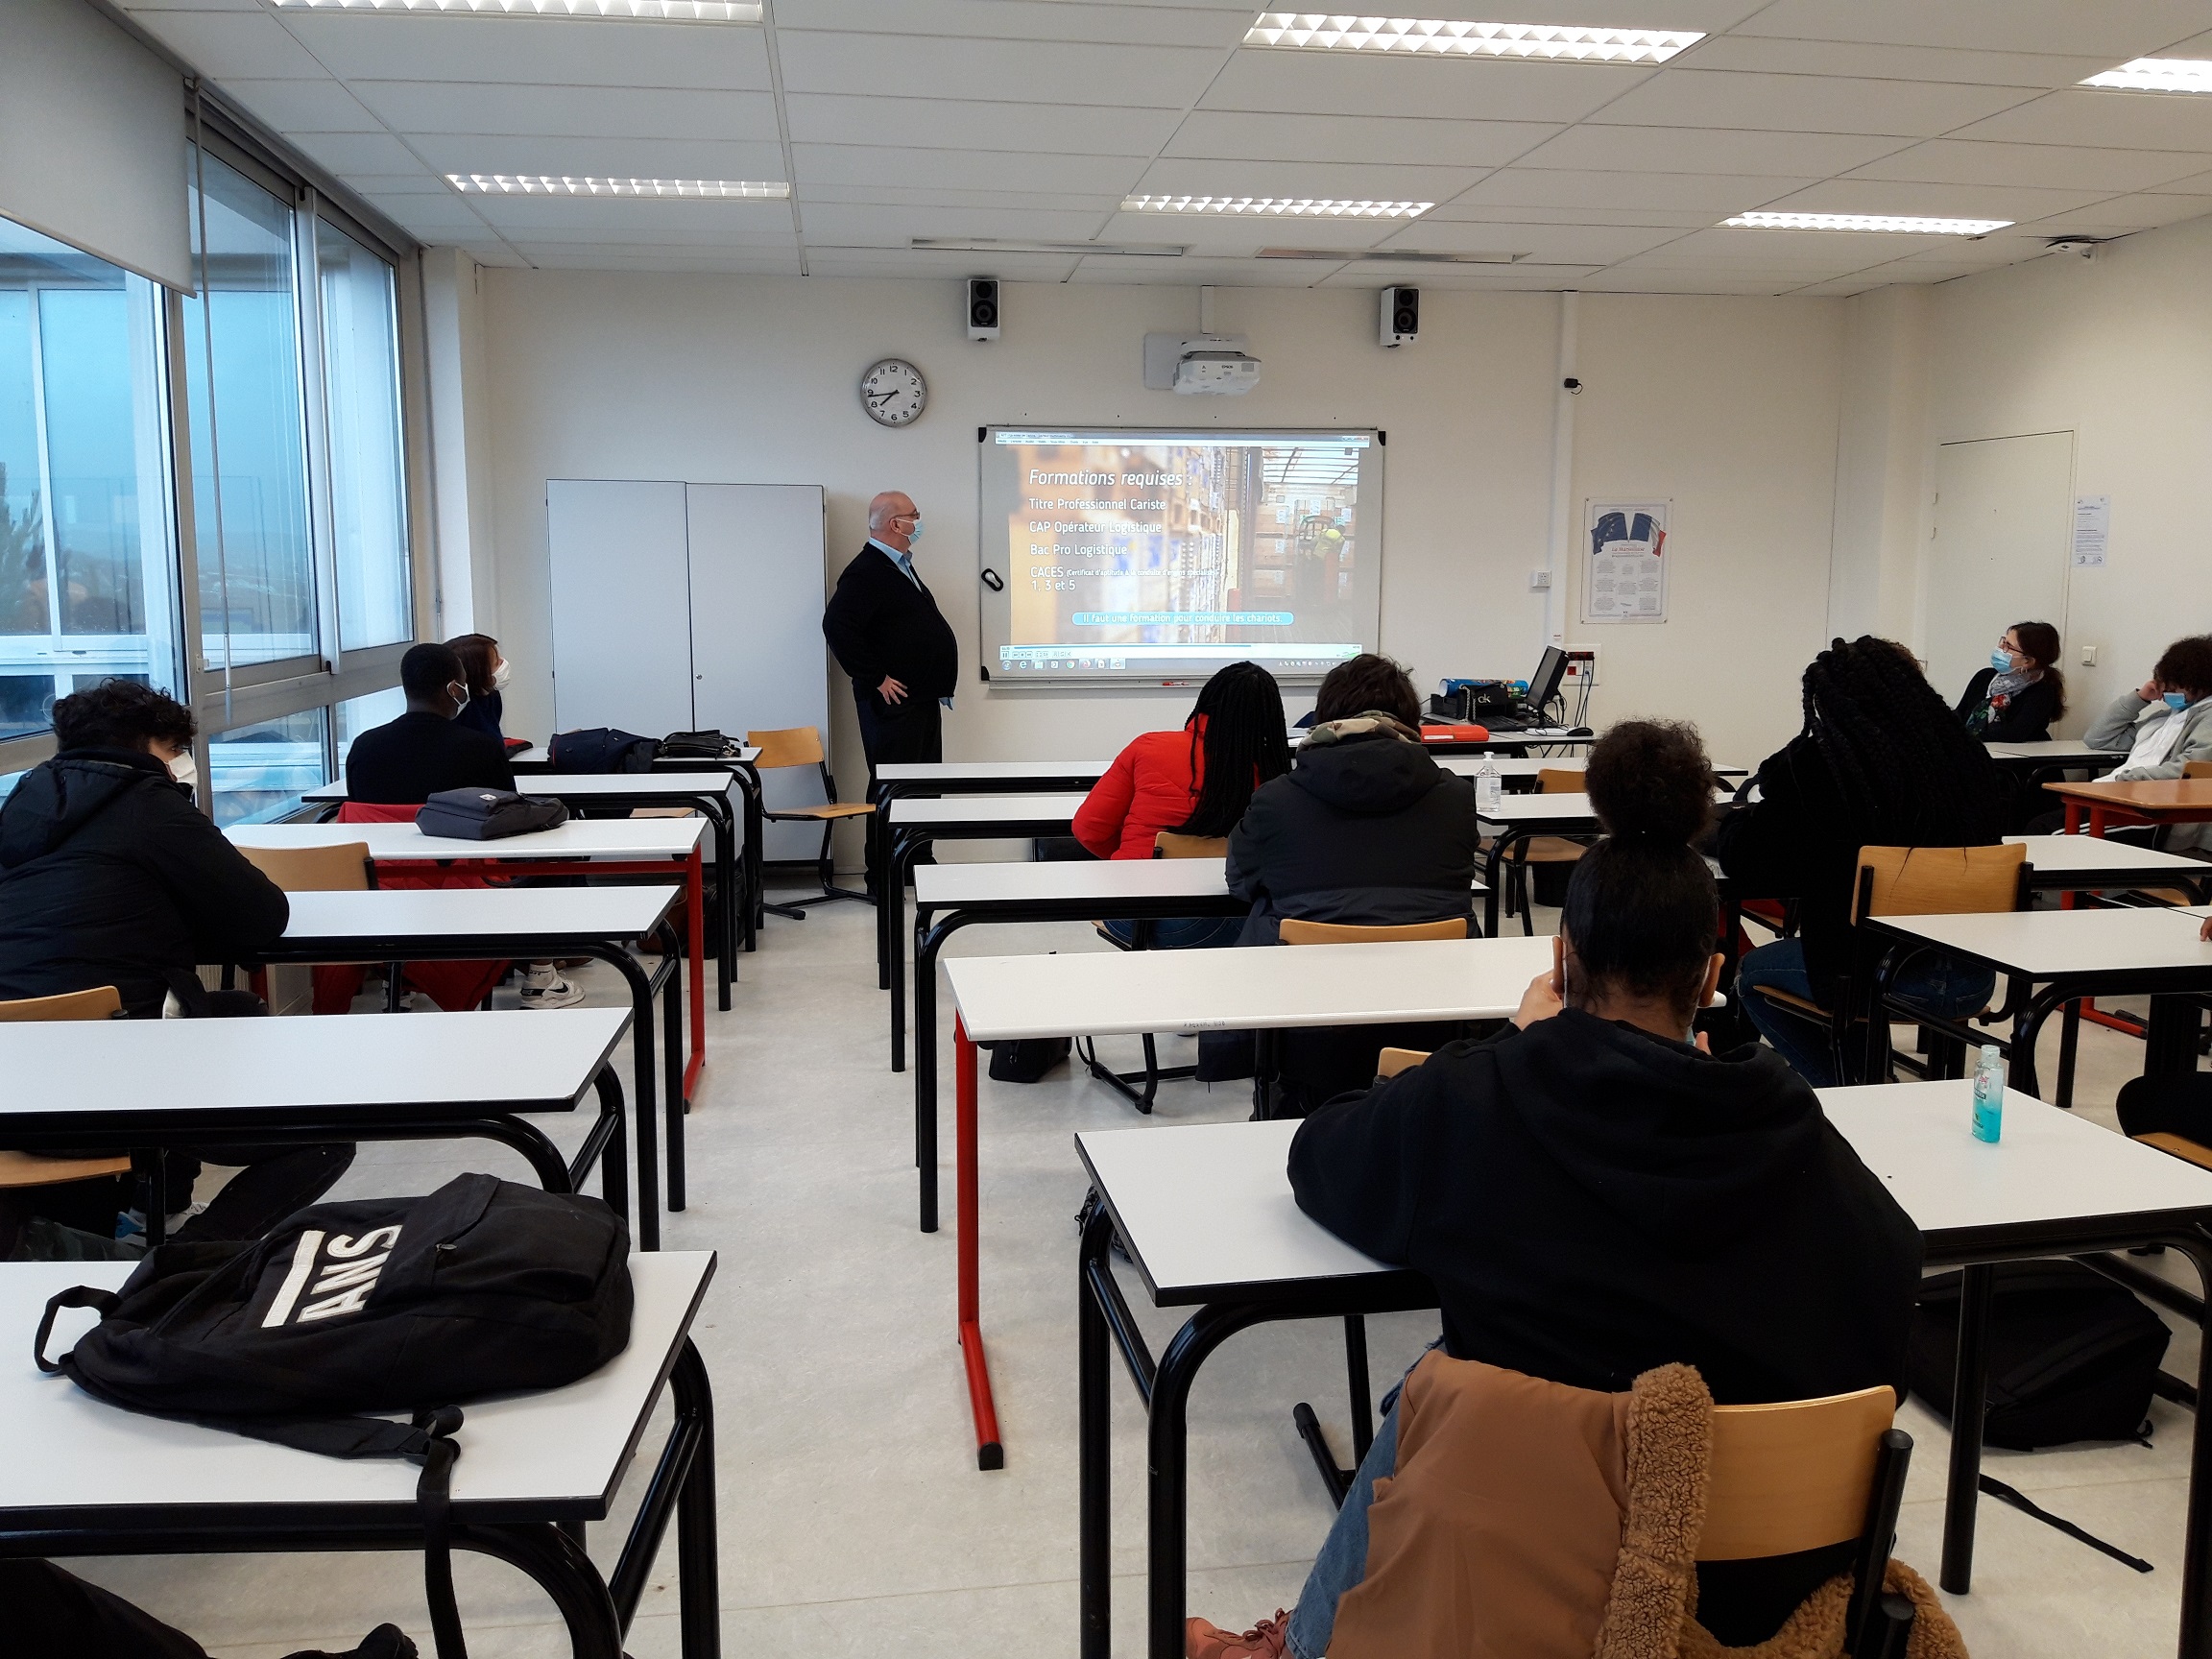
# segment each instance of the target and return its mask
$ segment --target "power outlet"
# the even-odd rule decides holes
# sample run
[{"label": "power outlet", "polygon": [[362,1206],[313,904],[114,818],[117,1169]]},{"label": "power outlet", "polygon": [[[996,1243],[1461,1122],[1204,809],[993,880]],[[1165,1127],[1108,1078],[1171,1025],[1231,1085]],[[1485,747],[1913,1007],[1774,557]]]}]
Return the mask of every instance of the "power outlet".
[{"label": "power outlet", "polygon": [[1595,645],[1570,645],[1562,646],[1569,658],[1563,684],[1579,687],[1585,685],[1594,688],[1599,684],[1599,648]]}]

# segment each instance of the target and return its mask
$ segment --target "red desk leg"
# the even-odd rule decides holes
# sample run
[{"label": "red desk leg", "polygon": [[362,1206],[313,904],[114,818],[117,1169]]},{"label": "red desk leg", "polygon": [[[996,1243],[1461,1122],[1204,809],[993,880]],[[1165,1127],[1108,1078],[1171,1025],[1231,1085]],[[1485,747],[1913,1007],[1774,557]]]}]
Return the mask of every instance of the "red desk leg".
[{"label": "red desk leg", "polygon": [[977,1466],[981,1470],[1002,1469],[1004,1461],[979,1320],[979,1223],[976,1049],[957,1017],[955,1024],[958,1300],[958,1334],[964,1358],[977,1446]]}]

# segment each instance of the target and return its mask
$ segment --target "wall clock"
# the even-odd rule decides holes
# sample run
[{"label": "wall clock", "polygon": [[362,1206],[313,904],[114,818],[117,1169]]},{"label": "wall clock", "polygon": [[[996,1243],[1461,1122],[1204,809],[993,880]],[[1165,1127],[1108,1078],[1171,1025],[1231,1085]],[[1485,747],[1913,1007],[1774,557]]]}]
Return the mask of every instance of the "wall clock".
[{"label": "wall clock", "polygon": [[924,376],[912,364],[899,358],[884,358],[866,369],[859,382],[859,394],[865,410],[872,419],[886,427],[898,427],[912,423],[925,410],[928,394]]}]

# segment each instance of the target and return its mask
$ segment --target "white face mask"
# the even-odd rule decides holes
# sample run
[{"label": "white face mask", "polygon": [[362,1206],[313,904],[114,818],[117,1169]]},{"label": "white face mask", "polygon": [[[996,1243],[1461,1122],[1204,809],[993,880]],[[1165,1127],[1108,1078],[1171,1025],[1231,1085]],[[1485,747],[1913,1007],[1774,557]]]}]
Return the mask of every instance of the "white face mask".
[{"label": "white face mask", "polygon": [[503,658],[492,674],[492,685],[494,690],[503,691],[511,681],[511,664]]},{"label": "white face mask", "polygon": [[468,706],[470,699],[469,689],[465,683],[449,683],[446,688],[455,701],[455,716]]},{"label": "white face mask", "polygon": [[196,789],[199,779],[195,755],[188,749],[166,762],[169,773],[174,781],[187,787]]}]

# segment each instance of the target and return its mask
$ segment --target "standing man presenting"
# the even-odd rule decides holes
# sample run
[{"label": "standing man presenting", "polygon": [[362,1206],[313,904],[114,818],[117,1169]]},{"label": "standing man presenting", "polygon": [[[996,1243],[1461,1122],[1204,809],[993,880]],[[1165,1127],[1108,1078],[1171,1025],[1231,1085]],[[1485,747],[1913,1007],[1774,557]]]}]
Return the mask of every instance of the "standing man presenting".
[{"label": "standing man presenting", "polygon": [[[904,493],[885,492],[870,502],[868,543],[842,573],[822,620],[829,648],[851,678],[870,774],[869,798],[874,800],[877,766],[890,761],[936,761],[942,758],[942,708],[950,708],[959,669],[957,640],[912,565],[911,550],[923,532],[920,511]],[[879,896],[875,835],[869,838],[868,888]]]}]

